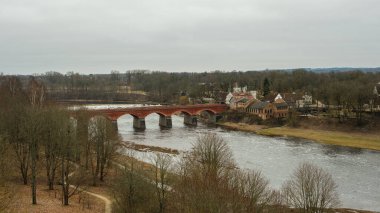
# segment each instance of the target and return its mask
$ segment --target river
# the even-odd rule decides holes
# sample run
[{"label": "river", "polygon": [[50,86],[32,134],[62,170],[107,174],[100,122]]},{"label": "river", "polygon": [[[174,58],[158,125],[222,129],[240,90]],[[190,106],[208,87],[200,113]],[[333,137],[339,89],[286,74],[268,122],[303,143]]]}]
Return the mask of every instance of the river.
[{"label": "river", "polygon": [[[238,131],[232,131],[217,127],[211,127],[198,122],[198,127],[188,127],[183,124],[183,117],[177,116],[172,116],[172,129],[161,130],[158,125],[159,117],[157,114],[152,114],[146,117],[146,131],[134,131],[133,126],[133,117],[129,115],[124,115],[118,119],[118,130],[124,140],[140,144],[170,148],[182,151],[186,151],[190,149],[198,136],[207,132],[216,133],[224,139],[232,150],[235,161],[241,169],[250,169],[259,170],[269,179],[271,187],[279,189],[284,181],[288,179],[291,174],[298,165],[303,162],[310,162],[319,166],[331,173],[338,186],[338,191],[342,205],[341,207],[376,211],[380,211],[380,152],[354,148],[348,148],[321,144],[301,139],[291,138],[282,138],[266,137],[250,133]],[[137,153],[142,160],[149,161],[153,153],[142,153]]]}]

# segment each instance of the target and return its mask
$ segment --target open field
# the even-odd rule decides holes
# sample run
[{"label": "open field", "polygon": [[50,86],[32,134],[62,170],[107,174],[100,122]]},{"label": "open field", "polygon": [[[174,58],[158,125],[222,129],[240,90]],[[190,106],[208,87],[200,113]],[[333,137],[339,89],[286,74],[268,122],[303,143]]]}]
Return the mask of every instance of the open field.
[{"label": "open field", "polygon": [[312,140],[320,143],[343,146],[353,147],[358,148],[362,148],[380,151],[380,134],[378,134],[368,133],[370,134],[353,132],[333,131],[324,130],[306,129],[301,128],[279,127],[269,128],[264,126],[256,125],[252,125],[237,123],[223,123],[219,125],[235,130],[246,131],[253,132],[257,134],[268,136],[284,136],[302,138]]}]

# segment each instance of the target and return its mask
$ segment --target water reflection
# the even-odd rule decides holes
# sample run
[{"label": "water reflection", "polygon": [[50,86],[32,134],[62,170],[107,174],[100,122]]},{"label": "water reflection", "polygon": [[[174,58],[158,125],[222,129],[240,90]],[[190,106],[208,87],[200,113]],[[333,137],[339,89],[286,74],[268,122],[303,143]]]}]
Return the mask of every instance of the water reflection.
[{"label": "water reflection", "polygon": [[287,141],[286,145],[290,147],[297,147],[304,146],[304,145],[312,143],[313,142],[308,141],[308,140],[292,137],[279,137]]},{"label": "water reflection", "polygon": [[335,145],[321,144],[321,146],[323,153],[329,156],[346,155],[359,155],[363,153],[363,149],[359,148],[348,147],[344,147]]}]

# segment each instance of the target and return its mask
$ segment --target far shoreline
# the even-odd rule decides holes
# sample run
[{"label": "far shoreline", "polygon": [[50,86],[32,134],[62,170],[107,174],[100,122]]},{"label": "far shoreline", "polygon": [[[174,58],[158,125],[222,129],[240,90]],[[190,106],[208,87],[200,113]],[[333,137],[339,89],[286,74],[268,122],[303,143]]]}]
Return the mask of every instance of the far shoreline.
[{"label": "far shoreline", "polygon": [[324,144],[340,146],[345,147],[366,149],[374,151],[380,151],[380,134],[369,134],[348,132],[338,131],[333,131],[313,129],[294,128],[285,126],[279,127],[270,127],[262,125],[251,125],[243,123],[223,122],[218,122],[217,125],[230,130],[239,131],[250,132],[259,135],[267,136],[272,137],[291,137],[303,139],[307,139],[317,143]]}]

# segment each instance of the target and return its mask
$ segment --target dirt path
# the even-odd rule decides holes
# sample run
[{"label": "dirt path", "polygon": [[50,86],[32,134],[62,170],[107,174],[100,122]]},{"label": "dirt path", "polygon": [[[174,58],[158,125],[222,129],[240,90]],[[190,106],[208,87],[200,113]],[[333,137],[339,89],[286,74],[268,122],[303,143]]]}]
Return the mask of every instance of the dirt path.
[{"label": "dirt path", "polygon": [[[112,213],[112,201],[106,197],[102,195],[96,193],[90,192],[79,187],[77,188],[76,186],[72,185],[70,185],[70,187],[81,191],[82,192],[86,193],[92,196],[100,199],[104,201],[105,205],[105,213]],[[73,175],[76,172],[73,172],[69,174],[69,177]],[[77,163],[76,166],[78,166]]]},{"label": "dirt path", "polygon": [[[77,189],[80,190],[80,191],[88,194],[92,196],[100,199],[104,201],[105,205],[105,213],[112,213],[112,201],[106,197],[102,195],[91,192],[88,191],[80,188]],[[71,188],[77,188],[73,185],[70,185]]]}]

